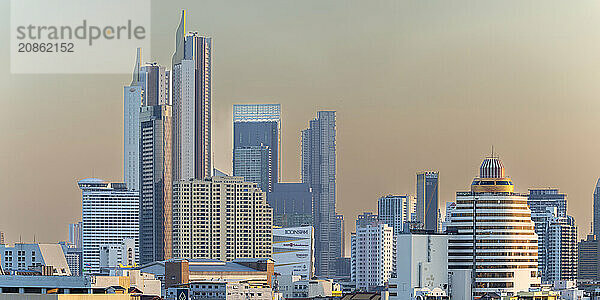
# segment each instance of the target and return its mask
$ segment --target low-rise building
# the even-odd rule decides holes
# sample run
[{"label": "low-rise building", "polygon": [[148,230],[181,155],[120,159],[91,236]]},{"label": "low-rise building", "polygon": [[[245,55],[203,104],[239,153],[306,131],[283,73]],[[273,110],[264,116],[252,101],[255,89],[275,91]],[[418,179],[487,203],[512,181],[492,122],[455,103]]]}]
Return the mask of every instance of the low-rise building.
[{"label": "low-rise building", "polygon": [[71,276],[72,274],[69,267],[62,248],[60,244],[37,244],[33,243],[29,244],[22,243],[18,243],[12,246],[6,245],[0,245],[0,262],[2,262],[3,271],[8,274],[14,274],[23,271],[37,271],[44,275],[67,276]]},{"label": "low-rise building", "polygon": [[256,300],[273,300],[273,292],[271,287],[263,282],[242,281],[234,282],[230,282],[210,280],[211,281],[194,281],[187,283],[175,285],[167,289],[166,296],[166,300],[179,300],[183,293],[184,299],[195,300],[243,300],[247,299]]},{"label": "low-rise building", "polygon": [[300,276],[288,275],[278,277],[278,290],[286,299],[291,298],[300,298],[304,299],[308,298],[327,297],[340,297],[342,293],[340,284],[336,283],[332,279],[324,280],[320,279],[312,280],[303,280],[298,277]]}]

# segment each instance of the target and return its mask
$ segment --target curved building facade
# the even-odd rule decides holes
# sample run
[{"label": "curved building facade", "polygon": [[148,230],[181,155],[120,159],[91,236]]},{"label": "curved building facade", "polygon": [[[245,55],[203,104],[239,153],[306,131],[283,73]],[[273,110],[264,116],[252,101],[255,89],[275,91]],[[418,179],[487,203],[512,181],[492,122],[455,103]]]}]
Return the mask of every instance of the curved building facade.
[{"label": "curved building facade", "polygon": [[[527,203],[527,194],[514,193],[514,185],[509,177],[505,177],[503,163],[496,157],[488,157],[483,162],[480,168],[480,176],[473,180],[470,192],[456,192],[456,208],[451,214],[448,229],[449,234],[448,255],[449,270],[475,270],[474,287],[473,293],[477,296],[489,292],[502,292],[513,294],[519,291],[525,291],[532,287],[539,286],[540,282],[538,275],[538,240]],[[472,248],[477,248],[475,253]]]}]

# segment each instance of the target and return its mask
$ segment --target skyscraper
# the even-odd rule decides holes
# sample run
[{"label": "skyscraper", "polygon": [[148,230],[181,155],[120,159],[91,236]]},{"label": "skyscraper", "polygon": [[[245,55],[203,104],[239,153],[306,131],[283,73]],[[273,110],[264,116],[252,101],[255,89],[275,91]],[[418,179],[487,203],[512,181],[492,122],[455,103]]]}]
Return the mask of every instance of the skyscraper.
[{"label": "skyscraper", "polygon": [[555,207],[557,210],[557,217],[563,218],[567,216],[567,198],[566,194],[560,193],[558,188],[545,188],[543,189],[529,189],[528,201],[528,205],[532,213],[532,214],[539,213],[545,213],[549,207]]},{"label": "skyscraper", "polygon": [[257,146],[248,146],[235,148],[233,154],[233,176],[243,177],[247,181],[257,183],[259,188],[265,192],[272,191],[273,178],[272,175],[272,151],[268,146],[261,145]]},{"label": "skyscraper", "polygon": [[137,48],[137,55],[132,77],[132,81],[130,85],[124,87],[124,179],[128,189],[136,191],[140,189],[140,176],[139,172],[140,156],[140,107],[147,106],[162,105],[169,104],[169,73],[164,67],[154,63],[150,63],[142,66],[141,61],[141,49]]},{"label": "skyscraper", "polygon": [[82,244],[82,238],[83,226],[82,222],[78,222],[78,223],[69,224],[69,244],[74,247],[77,248],[81,249],[83,245]]},{"label": "skyscraper", "polygon": [[316,119],[310,121],[309,128],[302,131],[302,142],[301,146],[302,162],[301,175],[303,183],[307,183],[313,192],[313,217],[315,232],[316,274],[322,276],[335,276],[334,262],[341,252],[341,246],[340,235],[337,229],[336,212],[336,124],[335,111],[318,111]]},{"label": "skyscraper", "polygon": [[106,244],[120,244],[125,239],[129,238],[135,240],[136,247],[135,256],[136,263],[140,257],[137,250],[139,227],[139,192],[128,190],[125,183],[113,183],[94,178],[79,180],[78,185],[82,192],[83,258],[84,274],[97,274],[100,270],[100,246]]},{"label": "skyscraper", "polygon": [[139,112],[142,105],[143,92],[143,88],[140,82],[141,60],[141,48],[138,48],[131,84],[124,87],[124,175],[124,180],[128,189],[137,191],[139,188]]},{"label": "skyscraper", "polygon": [[143,264],[155,261],[164,260],[172,258],[172,121],[172,110],[170,105],[164,104],[163,105],[145,106],[141,108],[140,119],[141,144],[140,149],[141,158],[140,163],[140,213],[139,217],[140,225],[140,262]]},{"label": "skyscraper", "polygon": [[531,218],[535,225],[535,231],[538,236],[538,268],[542,282],[547,283],[551,283],[557,280],[575,280],[577,275],[577,230],[574,220],[571,216],[567,216],[567,205],[566,194],[559,193],[559,190],[555,188],[547,188],[545,189],[530,189],[528,197],[528,205],[531,211]]},{"label": "skyscraper", "polygon": [[439,195],[439,172],[422,172],[417,174],[416,195],[417,193],[416,202],[416,221],[419,222],[423,229],[428,231],[437,232],[438,228]]},{"label": "skyscraper", "polygon": [[274,226],[288,227],[313,226],[313,221],[312,208],[313,196],[308,184],[304,183],[275,183],[272,192],[267,193],[267,202],[273,209]]},{"label": "skyscraper", "polygon": [[396,235],[403,232],[405,224],[411,221],[411,213],[414,209],[414,203],[410,195],[387,195],[378,199],[378,217],[379,221],[387,224],[394,229],[394,234]]},{"label": "skyscraper", "polygon": [[391,276],[393,269],[393,228],[384,223],[378,224],[365,223],[364,226],[357,226],[355,234],[352,234],[351,241],[351,263],[353,278],[357,289],[369,290],[385,285]]},{"label": "skyscraper", "polygon": [[480,176],[473,180],[470,192],[456,192],[456,207],[451,214],[448,226],[449,238],[448,245],[448,269],[457,272],[470,272],[474,281],[474,297],[489,292],[503,292],[512,293],[525,290],[540,284],[538,273],[538,242],[531,219],[531,213],[527,205],[527,194],[514,193],[514,186],[510,178],[505,177],[503,164],[498,157],[491,156],[485,159],[480,168]]},{"label": "skyscraper", "polygon": [[212,38],[200,36],[196,33],[185,33],[185,12],[183,10],[180,23],[177,30],[175,40],[175,52],[172,58],[172,68],[171,72],[172,80],[173,130],[173,180],[202,179],[211,175],[211,123],[212,59]]},{"label": "skyscraper", "polygon": [[173,191],[173,252],[175,258],[183,258],[194,259],[199,258],[229,261],[241,258],[271,258],[272,252],[272,210],[266,202],[265,193],[257,188],[257,184],[244,181],[242,177],[214,177],[201,180],[178,181],[174,183]]},{"label": "skyscraper", "polygon": [[[279,181],[281,154],[280,156],[281,142],[280,136],[281,126],[281,109],[280,104],[238,104],[233,106],[233,119],[234,123],[233,144],[233,155],[234,159],[233,176],[244,176],[247,181],[259,183],[262,190],[266,192],[272,191],[273,184]],[[249,149],[258,149],[254,147],[259,147],[264,151],[269,150],[271,158],[269,162],[261,161],[261,164],[252,163],[238,159],[241,153],[247,153]],[[252,179],[245,176],[249,173],[262,174],[260,179]]]},{"label": "skyscraper", "polygon": [[593,233],[596,237],[600,237],[600,178],[599,178],[596,185],[593,196]]},{"label": "skyscraper", "polygon": [[600,242],[595,235],[588,235],[586,239],[579,242],[578,245],[578,259],[577,278],[578,282],[598,282],[600,279]]}]

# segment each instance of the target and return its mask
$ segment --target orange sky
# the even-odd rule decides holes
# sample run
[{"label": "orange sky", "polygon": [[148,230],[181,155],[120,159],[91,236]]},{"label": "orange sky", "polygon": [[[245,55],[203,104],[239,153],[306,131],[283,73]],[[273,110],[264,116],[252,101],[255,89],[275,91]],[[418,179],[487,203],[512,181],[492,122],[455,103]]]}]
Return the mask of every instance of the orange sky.
[{"label": "orange sky", "polygon": [[[283,112],[283,181],[299,180],[299,134],[319,108],[338,111],[338,211],[345,215],[347,233],[353,230],[356,214],[375,210],[377,197],[391,193],[414,193],[415,172],[427,169],[440,170],[441,201],[453,201],[455,192],[467,189],[481,161],[493,144],[520,193],[531,187],[558,187],[568,195],[568,212],[575,217],[582,237],[590,229],[593,189],[600,172],[599,148],[600,110],[600,3],[596,1],[554,1],[534,2],[516,1],[226,1],[152,2],[152,57],[143,59],[169,65],[174,45],[174,35],[181,7],[188,10],[187,28],[213,37],[213,149],[217,168],[231,170],[232,103],[281,103]],[[1,1],[0,48],[0,191],[0,231],[5,231],[8,242],[18,240],[50,242],[67,239],[67,224],[81,219],[81,200],[76,180],[91,176],[112,180],[122,180],[122,86],[129,83],[131,75],[11,75],[9,65],[9,1]]]}]

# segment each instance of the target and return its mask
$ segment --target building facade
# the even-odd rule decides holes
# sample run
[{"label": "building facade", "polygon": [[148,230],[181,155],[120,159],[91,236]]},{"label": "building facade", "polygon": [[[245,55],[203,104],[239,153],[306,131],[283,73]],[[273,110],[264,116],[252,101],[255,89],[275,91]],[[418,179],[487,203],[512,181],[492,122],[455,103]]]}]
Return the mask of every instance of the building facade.
[{"label": "building facade", "polygon": [[212,81],[212,38],[200,36],[196,33],[186,33],[185,24],[185,11],[183,11],[175,38],[175,52],[172,58],[172,67],[171,71],[172,83],[172,90],[171,97],[173,108],[173,180],[202,179],[211,175],[211,109]]},{"label": "building facade", "polygon": [[578,282],[596,282],[600,281],[600,243],[595,235],[588,235],[586,239],[579,242],[578,245],[578,259],[577,278]]},{"label": "building facade", "polygon": [[[237,104],[233,106],[233,153],[234,159],[233,176],[244,176],[247,181],[258,183],[260,184],[259,188],[266,192],[271,192],[274,184],[279,181],[281,161],[281,108],[280,104]],[[253,163],[249,161],[242,161],[236,160],[236,157],[245,152],[240,149],[261,149],[270,152],[270,160],[261,159],[260,164]],[[245,177],[248,172],[260,175],[260,178]]]},{"label": "building facade", "polygon": [[595,187],[593,195],[593,233],[596,237],[600,236],[600,178],[599,178]]},{"label": "building facade", "polygon": [[78,223],[69,224],[69,244],[76,248],[82,249],[82,235],[83,229],[82,231],[83,226],[82,222],[78,222]]},{"label": "building facade", "polygon": [[386,224],[368,224],[356,228],[356,233],[351,236],[351,265],[353,277],[351,278],[355,281],[357,289],[366,290],[371,290],[385,285],[391,277],[393,269],[393,228]]},{"label": "building facade", "polygon": [[535,230],[538,237],[538,267],[541,279],[543,283],[550,283],[561,280],[577,280],[577,228],[573,217],[569,216],[563,217],[559,217],[559,213],[557,207],[547,207],[544,213],[539,212],[533,213],[531,217],[535,224]]},{"label": "building facade", "polygon": [[139,204],[140,240],[140,262],[143,264],[159,260],[172,259],[172,184],[173,180],[172,171],[172,110],[170,105],[163,105],[145,106],[141,108],[140,119],[140,153],[141,157],[140,164],[140,200]]},{"label": "building facade", "polygon": [[123,167],[125,183],[130,190],[138,190],[139,186],[139,111],[142,104],[143,92],[143,88],[140,83],[141,59],[141,48],[138,48],[131,84],[123,88],[124,96],[124,160]]},{"label": "building facade", "polygon": [[548,207],[554,207],[557,209],[557,213],[556,217],[562,218],[567,217],[567,195],[559,192],[559,189],[553,188],[547,188],[545,189],[529,189],[528,200],[528,205],[531,211],[532,215],[539,213],[542,214],[546,213]]},{"label": "building facade", "polygon": [[[473,295],[478,296],[490,292],[504,292],[513,294],[518,291],[527,290],[531,287],[539,286],[540,282],[538,275],[538,241],[527,203],[527,195],[515,193],[512,181],[504,175],[504,167],[501,161],[496,157],[488,157],[483,162],[480,168],[480,176],[473,180],[470,192],[456,192],[456,207],[452,213],[448,227],[449,238],[448,257],[448,267],[450,271],[471,270],[475,271]],[[475,259],[473,248],[477,250]]]},{"label": "building facade", "polygon": [[397,236],[397,248],[398,254],[396,259],[396,263],[398,270],[395,278],[390,279],[390,299],[421,299],[416,297],[417,293],[426,288],[430,290],[439,289],[447,292],[448,288],[448,236],[440,234],[430,234],[424,233],[402,233]]},{"label": "building facade", "polygon": [[275,262],[275,272],[282,275],[298,275],[302,279],[311,279],[314,274],[314,234],[312,226],[297,227],[279,228],[273,229],[273,259]]},{"label": "building facade", "polygon": [[139,261],[138,243],[139,227],[139,192],[128,190],[126,184],[110,182],[93,178],[79,180],[78,185],[82,192],[83,258],[84,274],[98,274],[100,265],[100,246],[104,244],[119,244],[125,239],[134,239],[136,244],[135,261]]},{"label": "building facade", "polygon": [[315,230],[315,243],[316,271],[317,275],[330,277],[335,275],[335,259],[341,256],[342,249],[341,244],[341,233],[337,230],[336,209],[336,120],[335,111],[318,111],[316,119],[310,121],[309,128],[302,131],[301,156],[302,154],[301,172],[302,182],[308,184],[313,194],[313,219]]},{"label": "building facade", "polygon": [[[2,270],[6,273],[15,274],[15,272],[27,270],[32,271],[36,271],[44,273],[43,275],[60,276],[72,276],[71,272],[63,251],[61,245],[57,244],[26,244],[20,243],[13,246],[5,245],[0,245],[0,262],[2,262]],[[42,269],[48,267],[46,271]]]},{"label": "building facade", "polygon": [[267,193],[267,203],[273,208],[274,220],[274,226],[287,227],[312,226],[313,224],[312,214],[313,196],[309,186],[305,183],[275,183],[271,192]]},{"label": "building facade", "polygon": [[416,190],[416,220],[422,229],[434,232],[438,232],[439,194],[439,172],[422,172],[417,173]]},{"label": "building facade", "polygon": [[272,190],[273,179],[272,156],[273,151],[270,147],[263,145],[257,146],[247,146],[234,148],[233,157],[233,176],[242,177],[247,181],[256,183],[261,190],[267,192]]},{"label": "building facade", "polygon": [[173,258],[204,259],[214,259],[226,261],[243,258],[272,258],[272,210],[266,202],[265,193],[258,189],[256,183],[246,182],[240,177],[213,177],[199,180],[178,181],[174,183],[173,194]]}]

